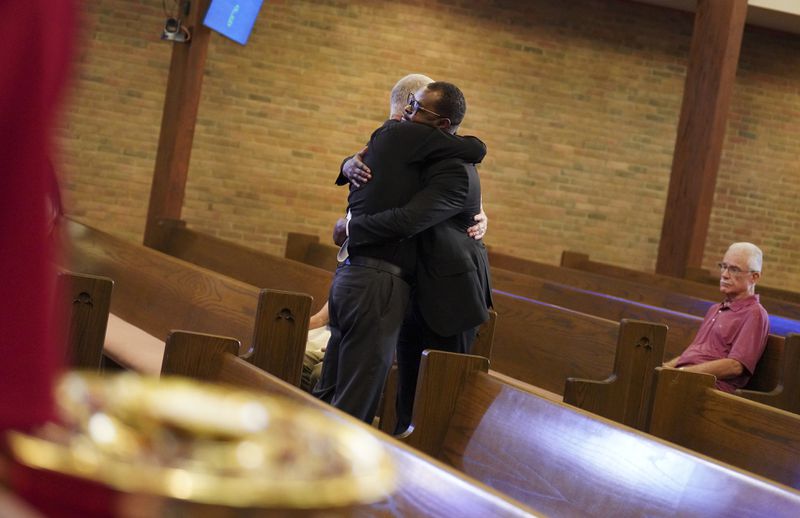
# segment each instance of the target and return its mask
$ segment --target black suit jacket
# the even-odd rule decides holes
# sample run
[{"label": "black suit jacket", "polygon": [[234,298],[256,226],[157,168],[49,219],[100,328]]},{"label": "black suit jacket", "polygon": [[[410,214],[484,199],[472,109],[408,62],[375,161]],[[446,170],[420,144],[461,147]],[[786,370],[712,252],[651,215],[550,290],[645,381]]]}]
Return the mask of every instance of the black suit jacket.
[{"label": "black suit jacket", "polygon": [[378,242],[395,242],[418,234],[418,258],[416,298],[423,317],[430,328],[439,335],[451,336],[481,324],[488,318],[488,308],[492,305],[490,276],[486,249],[482,242],[469,237],[465,230],[474,223],[473,216],[480,212],[481,196],[479,176],[474,165],[458,159],[448,159],[433,164],[423,172],[424,188],[405,206],[370,215],[361,215],[353,218],[349,225],[350,244],[360,245]]},{"label": "black suit jacket", "polygon": [[[426,165],[438,160],[454,158],[480,162],[485,153],[485,147],[479,139],[472,137],[458,137],[423,124],[390,120],[372,134],[364,160],[373,172],[373,180],[358,188],[351,187],[348,199],[349,209],[354,217],[374,214],[407,204],[423,185],[421,175]],[[401,240],[389,240],[356,243],[351,240],[348,249],[351,256],[365,256],[386,260],[411,273],[416,266],[417,252],[415,239]]]}]

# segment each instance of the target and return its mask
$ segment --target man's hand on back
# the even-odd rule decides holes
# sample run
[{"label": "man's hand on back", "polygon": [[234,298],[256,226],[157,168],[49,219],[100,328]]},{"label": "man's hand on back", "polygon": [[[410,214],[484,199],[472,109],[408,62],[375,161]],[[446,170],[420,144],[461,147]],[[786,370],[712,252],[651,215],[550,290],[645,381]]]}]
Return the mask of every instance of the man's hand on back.
[{"label": "man's hand on back", "polygon": [[371,180],[371,170],[363,161],[363,157],[367,150],[367,147],[364,147],[351,158],[346,161],[342,169],[342,173],[350,182],[353,186],[357,188]]},{"label": "man's hand on back", "polygon": [[481,206],[481,212],[473,217],[477,223],[466,230],[469,236],[476,240],[479,240],[483,238],[487,230],[488,226],[488,217]]},{"label": "man's hand on back", "polygon": [[347,219],[345,218],[339,218],[335,225],[333,232],[333,241],[337,246],[341,246],[344,242],[347,237],[346,231]]}]

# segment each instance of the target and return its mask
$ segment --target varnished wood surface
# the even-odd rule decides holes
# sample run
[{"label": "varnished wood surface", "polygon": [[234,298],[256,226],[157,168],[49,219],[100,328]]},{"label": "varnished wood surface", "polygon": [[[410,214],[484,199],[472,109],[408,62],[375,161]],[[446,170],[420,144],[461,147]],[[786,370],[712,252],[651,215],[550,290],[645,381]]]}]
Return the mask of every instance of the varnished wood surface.
[{"label": "varnished wood surface", "polygon": [[[455,410],[459,396],[464,391],[464,385],[474,372],[488,372],[489,362],[485,357],[428,350],[423,352],[420,367],[411,426],[403,436],[404,440],[410,445],[433,456],[438,456],[444,446],[444,442],[452,416]],[[423,403],[416,405],[416,400]]]},{"label": "varnished wood surface", "polygon": [[[792,516],[800,511],[800,493],[672,445],[648,435],[560,403],[552,402],[504,383],[491,375],[470,369],[472,373],[465,378],[439,457],[467,474],[549,515],[560,516]],[[430,356],[449,354],[431,351]],[[719,496],[724,487],[725,499]]]},{"label": "varnished wood surface", "polygon": [[264,290],[140,245],[136,245],[70,220],[65,221],[69,236],[68,262],[73,270],[103,275],[115,280],[115,289],[111,305],[112,311],[126,321],[156,337],[164,339],[174,329],[231,337],[240,341],[253,362],[288,381],[299,383],[309,320],[310,297],[302,294]]},{"label": "varnished wood surface", "polygon": [[[585,290],[611,295],[632,301],[693,315],[703,317],[714,302],[700,298],[686,295],[655,286],[642,284],[619,278],[613,278],[600,274],[523,259],[499,253],[494,253],[489,255],[492,268],[493,280],[507,271],[545,279],[549,281],[572,286]],[[714,301],[719,301],[722,297],[717,297]]]},{"label": "varnished wood surface", "polygon": [[712,376],[671,369],[657,369],[657,383],[649,431],[654,435],[720,460],[795,488],[800,488],[800,416],[716,390]]},{"label": "varnished wood surface", "polygon": [[592,380],[568,378],[565,387],[564,402],[640,430],[646,430],[653,385],[655,368],[662,365],[666,330],[666,326],[659,326],[639,321],[623,320],[621,324],[612,373],[610,377],[604,380]]},{"label": "varnished wood surface", "polygon": [[285,251],[285,257],[297,261],[329,271],[334,271],[338,264],[336,258],[338,248],[331,244],[320,243],[319,236],[300,233],[289,232],[287,238],[287,243]]},{"label": "varnished wood surface", "polygon": [[[492,273],[494,286],[499,289],[614,321],[618,321],[624,318],[635,319],[664,324],[668,326],[665,361],[681,354],[693,339],[703,320],[701,316],[697,316],[619,297],[568,285],[551,282],[543,278],[496,268]],[[756,391],[771,391],[780,383],[785,383],[783,363],[784,337],[770,335],[765,351],[747,388]],[[653,297],[653,302],[680,300],[681,295],[662,298]],[[597,275],[593,274],[584,279],[587,286],[591,286]],[[616,281],[611,280],[602,284],[607,289],[612,289]],[[568,277],[571,270],[562,267]],[[626,282],[620,281],[619,285],[624,288]],[[646,292],[635,292],[646,297]],[[544,272],[549,277],[554,277],[548,272]],[[578,276],[572,280],[581,281]]]},{"label": "varnished wood surface", "polygon": [[71,270],[109,277],[116,282],[110,310],[122,318],[158,338],[164,339],[172,329],[183,329],[216,335],[231,336],[249,345],[253,332],[253,324],[258,301],[259,290],[252,286],[196,266],[149,248],[127,242],[68,219],[66,223],[70,237],[68,263]]},{"label": "varnished wood surface", "polygon": [[[666,324],[668,328],[665,360],[678,356],[692,340],[712,302],[599,274],[522,259],[504,254],[490,253],[492,268],[492,282],[497,289],[528,298],[537,299],[616,322],[625,317]],[[538,386],[550,392],[563,394],[566,377],[602,380],[611,372],[614,351],[607,345],[616,339],[609,327],[605,332],[587,331],[591,326],[576,325],[607,346],[605,353],[594,351],[586,341],[573,343],[569,333],[561,332],[553,342],[557,350],[540,352],[533,350],[541,341],[537,328],[526,328],[527,321],[540,322],[550,319],[537,317],[521,304],[501,295],[495,295],[495,308],[502,308],[500,326],[495,333],[492,370]],[[784,338],[771,335],[759,365],[747,388],[759,392],[772,391],[782,380]],[[316,236],[296,234],[291,246],[287,242],[287,254],[290,249],[301,259],[307,259],[306,248],[315,248],[321,257],[335,257],[336,247],[321,244]],[[573,364],[565,369],[564,351],[559,351],[563,343],[571,350]],[[785,409],[790,404],[774,398],[777,393],[767,397],[770,403]],[[580,349],[591,351],[585,361],[581,361]],[[324,260],[314,264],[325,267]],[[530,350],[519,344],[531,344]],[[498,337],[505,341],[502,346]]]},{"label": "varnished wood surface", "polygon": [[[676,277],[641,271],[593,261],[585,254],[564,251],[562,255],[562,266],[572,269],[589,272],[613,278],[634,282],[646,286],[652,286],[671,292],[709,301],[720,301],[723,297],[720,291],[718,282],[714,285]],[[757,286],[756,291],[760,296],[760,302],[767,309],[768,313],[793,319],[800,320],[800,304],[770,296]]]},{"label": "varnished wood surface", "polygon": [[166,341],[163,361],[161,370],[162,374],[187,376],[206,381],[215,381],[221,368],[220,355],[226,353],[235,356],[239,356],[241,345],[238,340],[231,338],[205,334],[182,331],[174,331],[169,334]]},{"label": "varnished wood surface", "polygon": [[663,324],[669,328],[666,339],[666,356],[674,357],[681,353],[694,337],[702,322],[701,317],[669,310],[663,308],[580,288],[566,284],[560,284],[546,279],[496,268],[493,272],[493,285],[497,289],[566,308],[618,322],[624,318],[641,320]]},{"label": "varnished wood surface", "polygon": [[326,303],[332,278],[331,272],[293,260],[271,255],[245,246],[188,229],[184,225],[173,223],[165,225],[165,235],[157,247],[162,252],[242,281],[257,287],[306,293],[313,297],[312,313],[316,313]]},{"label": "varnished wood surface", "polygon": [[[417,451],[329,406],[229,353],[223,354],[211,350],[206,352],[214,359],[204,363],[219,365],[214,375],[216,382],[231,384],[290,399],[295,403],[318,410],[347,426],[368,430],[387,448],[395,464],[399,479],[397,491],[385,501],[340,512],[307,513],[314,516],[398,517],[432,517],[459,516],[480,518],[491,517],[544,516],[496,491]],[[258,511],[248,511],[247,516],[262,516]]]},{"label": "varnished wood surface", "polygon": [[493,298],[498,317],[492,351],[491,369],[555,393],[563,394],[565,380],[569,377],[603,379],[611,373],[619,329],[618,323],[532,300],[526,300],[502,293],[494,292]]},{"label": "varnished wood surface", "polygon": [[304,356],[308,339],[308,329],[312,299],[310,295],[292,292],[272,290],[261,290],[256,316],[252,348],[246,354],[248,361],[262,369],[275,375],[295,386],[299,386],[301,381]]},{"label": "varnished wood surface", "polygon": [[[780,371],[778,375],[779,381],[778,385],[770,390],[765,388],[761,391],[752,390],[754,383],[749,383],[745,390],[737,390],[736,394],[755,401],[795,413],[800,415],[800,334],[791,334],[786,337],[779,360],[774,362]],[[761,364],[766,360],[762,357],[756,372],[762,370]],[[769,345],[765,356],[770,352]]]},{"label": "varnished wood surface", "polygon": [[68,320],[68,364],[73,368],[95,370],[100,370],[102,364],[103,348],[110,308],[113,281],[107,277],[69,272],[61,272],[58,281],[58,294],[60,306]]}]

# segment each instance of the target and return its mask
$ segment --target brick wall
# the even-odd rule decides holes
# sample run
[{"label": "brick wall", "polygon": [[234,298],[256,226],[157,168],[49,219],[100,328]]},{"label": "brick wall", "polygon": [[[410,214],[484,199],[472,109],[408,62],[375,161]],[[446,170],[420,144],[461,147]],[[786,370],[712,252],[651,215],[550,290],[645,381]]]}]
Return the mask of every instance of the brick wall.
[{"label": "brick wall", "polygon": [[[437,1],[424,2],[266,0],[248,46],[242,47],[214,34],[210,47],[183,215],[194,228],[280,255],[288,230],[315,233],[325,237],[345,206],[346,190],[332,185],[342,157],[359,149],[388,113],[388,91],[400,76],[416,71],[460,85],[470,105],[461,132],[480,135],[490,150],[481,170],[485,205],[491,220],[487,242],[498,250],[555,264],[563,248],[588,252],[595,259],[641,269],[654,269],[692,27],[692,15],[621,0]],[[160,1],[104,0],[86,3],[86,36],[72,96],[63,124],[65,185],[69,211],[101,228],[139,242],[143,232],[171,46],[158,40],[164,17]],[[800,255],[796,204],[800,166],[800,36],[747,28],[706,249],[706,267],[716,262],[730,241],[751,240],[762,246],[766,255],[765,283],[800,290]]]}]

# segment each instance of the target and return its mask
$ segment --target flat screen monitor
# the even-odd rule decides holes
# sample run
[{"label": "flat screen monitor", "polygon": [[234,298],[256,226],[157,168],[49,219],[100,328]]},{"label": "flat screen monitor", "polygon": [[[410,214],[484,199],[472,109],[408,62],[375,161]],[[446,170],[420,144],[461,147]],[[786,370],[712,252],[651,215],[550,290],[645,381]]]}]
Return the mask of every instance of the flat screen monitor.
[{"label": "flat screen monitor", "polygon": [[205,26],[243,45],[247,42],[262,4],[263,0],[212,0],[203,22]]}]

